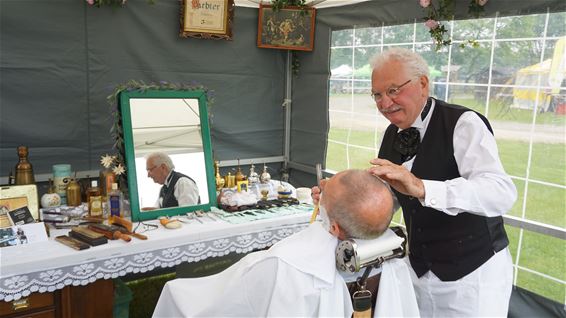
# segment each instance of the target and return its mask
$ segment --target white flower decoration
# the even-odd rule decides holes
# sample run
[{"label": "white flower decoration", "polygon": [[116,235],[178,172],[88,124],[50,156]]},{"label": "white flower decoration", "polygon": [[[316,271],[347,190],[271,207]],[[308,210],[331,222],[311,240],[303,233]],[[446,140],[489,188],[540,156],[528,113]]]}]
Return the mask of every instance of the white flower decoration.
[{"label": "white flower decoration", "polygon": [[115,156],[111,156],[107,154],[103,156],[102,156],[100,161],[102,166],[106,168],[110,168],[114,161],[115,160]]},{"label": "white flower decoration", "polygon": [[120,175],[124,173],[125,171],[125,167],[121,164],[119,164],[113,168],[113,173],[116,175]]}]

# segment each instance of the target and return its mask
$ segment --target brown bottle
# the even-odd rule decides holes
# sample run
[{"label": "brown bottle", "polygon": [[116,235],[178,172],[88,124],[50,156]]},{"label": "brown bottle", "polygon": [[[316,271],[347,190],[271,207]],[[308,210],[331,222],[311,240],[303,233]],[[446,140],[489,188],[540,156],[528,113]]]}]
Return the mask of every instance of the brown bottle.
[{"label": "brown bottle", "polygon": [[102,204],[102,200],[100,188],[98,186],[98,180],[91,180],[91,187],[88,188],[87,193],[88,207],[89,215],[95,217],[102,217],[103,215]]},{"label": "brown bottle", "polygon": [[33,169],[31,164],[28,160],[28,147],[24,146],[19,146],[17,149],[19,160],[18,164],[16,165],[15,182],[16,186],[17,185],[35,184]]},{"label": "brown bottle", "polygon": [[67,205],[70,206],[78,206],[82,203],[81,198],[81,188],[77,181],[74,178],[68,183],[66,191],[67,197]]}]

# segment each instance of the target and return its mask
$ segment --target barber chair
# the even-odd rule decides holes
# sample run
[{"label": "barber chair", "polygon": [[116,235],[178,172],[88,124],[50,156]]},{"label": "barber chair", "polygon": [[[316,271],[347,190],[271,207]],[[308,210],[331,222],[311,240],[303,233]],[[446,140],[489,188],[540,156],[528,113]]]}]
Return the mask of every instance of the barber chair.
[{"label": "barber chair", "polygon": [[392,259],[405,257],[407,253],[407,236],[403,228],[397,226],[389,229],[377,239],[370,240],[348,239],[340,242],[336,249],[336,267],[342,273],[353,301],[354,310],[357,312],[368,310],[370,299],[372,312],[375,311],[376,302],[381,276],[381,265]]}]

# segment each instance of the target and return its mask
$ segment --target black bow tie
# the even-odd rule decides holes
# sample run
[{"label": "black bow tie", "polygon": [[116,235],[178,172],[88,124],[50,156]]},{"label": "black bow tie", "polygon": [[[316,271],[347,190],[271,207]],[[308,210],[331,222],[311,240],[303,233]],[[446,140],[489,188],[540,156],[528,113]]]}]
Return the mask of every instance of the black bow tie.
[{"label": "black bow tie", "polygon": [[401,158],[403,162],[410,160],[417,153],[420,143],[420,134],[417,128],[411,127],[406,129],[399,132],[396,137],[393,146],[395,150],[401,154]]}]

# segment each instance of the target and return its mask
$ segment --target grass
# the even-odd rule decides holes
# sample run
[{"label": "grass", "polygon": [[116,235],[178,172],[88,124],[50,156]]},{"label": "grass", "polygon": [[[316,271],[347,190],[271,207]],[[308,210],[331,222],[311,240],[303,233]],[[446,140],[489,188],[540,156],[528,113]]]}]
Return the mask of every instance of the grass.
[{"label": "grass", "polygon": [[[522,217],[524,201],[525,218],[532,220],[566,228],[566,149],[565,144],[533,143],[529,175],[530,182],[523,181],[527,176],[529,146],[527,142],[508,140],[497,140],[501,160],[507,173],[518,178],[513,179],[518,191],[518,198],[509,214]],[[530,269],[566,282],[566,241],[523,230],[520,256],[518,252],[521,229],[506,226],[510,241],[510,249],[515,263],[522,267]],[[351,143],[349,147],[345,145],[333,142],[328,142],[326,168],[338,171],[350,168],[369,168],[369,160],[376,157],[376,151],[359,148],[354,146],[374,147],[377,143],[375,133],[370,131],[357,131],[348,137],[348,130],[332,128],[329,133],[329,140]],[[517,275],[517,285],[564,304],[566,297],[566,285],[519,268]],[[402,213],[396,213],[392,222],[402,223]],[[526,116],[523,112],[516,112],[515,117]],[[541,122],[550,119],[539,116]],[[531,181],[545,182],[545,184],[536,183]],[[381,138],[378,134],[377,141]]]}]

